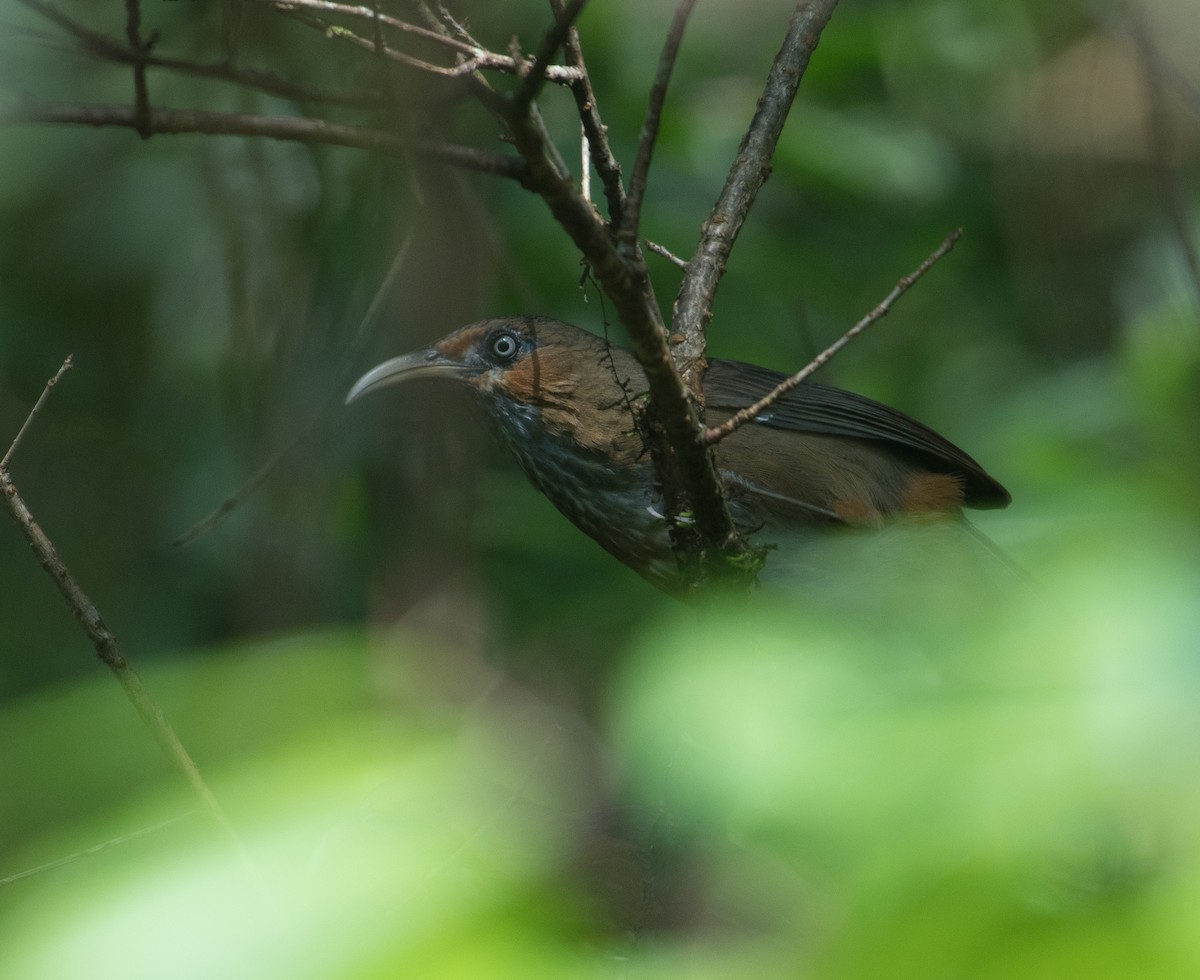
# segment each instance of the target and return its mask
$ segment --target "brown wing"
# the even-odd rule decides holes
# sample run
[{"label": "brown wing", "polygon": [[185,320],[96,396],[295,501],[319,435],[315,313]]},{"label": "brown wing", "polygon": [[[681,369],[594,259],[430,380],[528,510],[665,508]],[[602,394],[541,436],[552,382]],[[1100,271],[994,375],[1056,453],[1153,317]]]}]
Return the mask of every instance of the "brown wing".
[{"label": "brown wing", "polygon": [[[863,396],[836,388],[806,381],[785,395],[750,425],[869,441],[895,450],[897,455],[918,461],[933,472],[955,475],[962,480],[966,505],[978,508],[1000,508],[1012,502],[1009,492],[966,453],[928,427],[901,412]],[[712,360],[704,379],[706,404],[714,408],[734,410],[753,404],[786,378],[784,374],[760,367],[731,361]]]}]

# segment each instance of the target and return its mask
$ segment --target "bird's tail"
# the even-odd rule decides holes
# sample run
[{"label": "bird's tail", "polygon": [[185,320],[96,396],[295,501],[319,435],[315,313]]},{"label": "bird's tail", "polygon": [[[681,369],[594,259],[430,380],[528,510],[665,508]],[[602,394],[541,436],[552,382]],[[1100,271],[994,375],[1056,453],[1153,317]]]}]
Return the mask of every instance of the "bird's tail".
[{"label": "bird's tail", "polygon": [[1040,592],[1039,582],[1031,574],[964,515],[961,518],[961,527],[990,554],[1003,568],[1032,592]]}]

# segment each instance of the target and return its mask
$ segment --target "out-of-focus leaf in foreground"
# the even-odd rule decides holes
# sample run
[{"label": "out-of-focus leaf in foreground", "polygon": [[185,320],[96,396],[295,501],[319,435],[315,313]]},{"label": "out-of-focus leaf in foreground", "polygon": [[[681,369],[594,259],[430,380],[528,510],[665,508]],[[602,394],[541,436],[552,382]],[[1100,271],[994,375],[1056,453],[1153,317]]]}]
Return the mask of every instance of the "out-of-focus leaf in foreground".
[{"label": "out-of-focus leaf in foreground", "polygon": [[486,706],[451,711],[399,642],[373,664],[360,638],[335,635],[297,638],[203,656],[148,678],[225,806],[257,871],[252,874],[167,766],[110,677],[38,698],[7,713],[1,724],[6,745],[4,784],[23,787],[28,798],[4,806],[4,875],[44,868],[0,886],[0,975],[27,979],[117,975],[130,978],[453,976],[552,971],[560,955],[553,936],[574,936],[579,920],[570,893],[546,885],[569,844],[563,809],[589,797],[576,783],[571,744],[557,718],[533,697],[516,707],[520,694],[492,698]]},{"label": "out-of-focus leaf in foreground", "polygon": [[[148,678],[228,810],[269,897],[173,776],[107,677],[19,705],[0,721],[5,784],[25,789],[3,805],[4,876],[42,869],[0,885],[0,975],[34,979],[70,976],[364,978],[407,976],[866,977],[1195,976],[1200,963],[1193,913],[1200,895],[1200,580],[1194,531],[1161,512],[1151,521],[1128,512],[1096,518],[1102,533],[1063,537],[1034,556],[1040,582],[965,598],[956,581],[919,583],[903,600],[924,594],[927,604],[860,615],[803,601],[677,612],[660,620],[630,649],[606,702],[607,745],[566,705],[554,706],[491,667],[402,636],[370,642],[342,635],[312,635],[195,656]],[[597,817],[620,812],[610,832]]]},{"label": "out-of-focus leaf in foreground", "polygon": [[[639,793],[677,816],[708,863],[710,920],[767,958],[778,976],[865,977],[1194,976],[1200,967],[1195,911],[1200,889],[1200,584],[1193,531],[1111,513],[1096,528],[1038,563],[1044,578],[1034,591],[952,610],[915,607],[889,628],[788,608],[685,619],[653,633],[630,674],[618,714],[622,743]],[[954,582],[931,594],[953,603]]]}]

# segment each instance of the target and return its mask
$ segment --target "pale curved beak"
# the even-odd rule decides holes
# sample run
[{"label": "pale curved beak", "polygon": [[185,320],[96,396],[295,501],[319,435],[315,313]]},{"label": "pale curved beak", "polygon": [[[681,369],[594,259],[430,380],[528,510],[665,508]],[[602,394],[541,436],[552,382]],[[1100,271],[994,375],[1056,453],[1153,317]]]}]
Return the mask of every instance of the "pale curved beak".
[{"label": "pale curved beak", "polygon": [[406,381],[415,378],[437,374],[462,375],[466,370],[461,363],[448,359],[433,346],[382,362],[366,372],[352,387],[346,397],[345,404],[349,404],[365,394],[389,385]]}]

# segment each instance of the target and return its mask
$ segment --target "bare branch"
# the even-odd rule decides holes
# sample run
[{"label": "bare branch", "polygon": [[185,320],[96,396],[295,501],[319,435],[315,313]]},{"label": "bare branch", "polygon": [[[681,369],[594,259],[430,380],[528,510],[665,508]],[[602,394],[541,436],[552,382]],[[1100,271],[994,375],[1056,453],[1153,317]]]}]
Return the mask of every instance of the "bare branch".
[{"label": "bare branch", "polygon": [[88,54],[124,64],[142,63],[147,67],[160,68],[193,76],[228,82],[288,99],[352,106],[374,106],[382,101],[378,95],[346,93],[330,93],[289,82],[270,72],[239,68],[227,63],[202,63],[138,52],[115,38],[86,28],[43,0],[18,0],[24,5],[44,16],[80,42],[80,48]]},{"label": "bare branch", "polygon": [[898,299],[906,292],[938,261],[952,249],[963,233],[963,228],[952,231],[941,244],[914,272],[900,279],[896,285],[880,303],[841,337],[815,357],[801,370],[788,378],[751,406],[740,410],[719,426],[709,428],[705,434],[706,442],[712,446],[768,409],[782,396],[796,387],[827,363],[856,337],[887,314]]},{"label": "bare branch", "polygon": [[687,261],[677,256],[665,247],[648,239],[644,242],[648,250],[665,258],[682,270],[686,272],[688,268]]},{"label": "bare branch", "polygon": [[618,247],[609,230],[563,168],[531,102],[521,111],[517,100],[501,100],[498,115],[507,121],[514,144],[530,169],[529,187],[540,195],[583,254],[630,334],[635,354],[646,375],[650,393],[650,413],[645,419],[649,434],[647,443],[659,475],[668,513],[674,517],[689,509],[695,520],[689,522],[671,521],[673,547],[680,558],[695,563],[696,574],[690,576],[696,585],[709,573],[745,578],[745,563],[707,562],[706,557],[745,555],[749,550],[733,524],[692,397],[680,379],[656,297],[640,249],[629,254]]},{"label": "bare branch", "polygon": [[[451,49],[463,57],[456,66],[439,66],[384,45],[384,53],[390,58],[420,70],[449,77],[460,77],[480,69],[496,70],[507,74],[520,75],[533,69],[532,63],[490,51],[474,43],[458,39],[446,32],[418,26],[378,12],[369,7],[350,5],[322,0],[264,0],[276,9],[290,13],[313,11],[369,20],[377,28],[382,25],[438,44]],[[337,28],[318,18],[305,17],[301,19],[332,34],[372,50],[377,49],[377,42],[343,28]],[[554,83],[568,85],[579,80],[579,71],[566,66],[546,64],[544,78]]]},{"label": "bare branch", "polygon": [[[621,222],[624,211],[626,195],[621,175],[621,166],[613,154],[607,136],[607,128],[601,120],[597,101],[585,63],[577,26],[572,24],[564,42],[564,53],[568,66],[579,70],[581,78],[570,86],[582,125],[592,165],[600,176],[608,206],[609,221],[616,226]],[[566,14],[561,0],[551,0],[551,7],[557,17],[562,18]]]},{"label": "bare branch", "polygon": [[[528,169],[521,159],[513,155],[491,153],[464,146],[427,140],[406,141],[392,133],[331,123],[320,119],[217,113],[200,110],[152,108],[150,118],[151,133],[164,135],[195,134],[256,136],[315,145],[332,145],[371,151],[402,157],[412,154],[449,163],[464,169],[515,180],[523,186],[528,186]],[[127,106],[27,102],[0,114],[0,123],[52,123],[137,128],[134,111]]]},{"label": "bare branch", "polygon": [[[669,75],[693,0],[684,0],[662,58],[639,151],[637,202],[630,224],[629,202],[597,108],[574,25],[587,0],[550,0],[556,21],[531,60],[516,49],[506,57],[484,49],[440,6],[424,0],[409,0],[421,27],[381,14],[376,7],[317,0],[259,0],[373,53],[443,77],[462,78],[478,101],[505,125],[520,158],[428,142],[407,141],[391,133],[332,124],[318,120],[147,108],[139,131],[252,135],[402,154],[417,152],[464,168],[508,177],[539,194],[585,257],[628,330],[650,387],[649,442],[672,516],[689,509],[695,520],[682,529],[682,522],[672,522],[677,554],[700,562],[706,555],[746,553],[728,512],[701,421],[699,374],[681,379],[675,362],[694,368],[696,357],[672,357],[673,335],[669,338],[637,238],[638,216]],[[801,44],[789,36],[772,72],[760,107],[731,180],[736,192],[718,204],[732,209],[712,249],[696,253],[721,269],[754,194],[741,188],[751,170],[766,169],[804,60]],[[537,109],[536,96],[547,79],[570,85],[587,138],[589,158],[604,182],[611,228],[572,178]],[[13,119],[134,127],[138,120],[134,108],[101,106],[25,106],[8,115]],[[395,32],[452,51],[455,64],[443,66],[388,47],[386,32]],[[514,96],[508,97],[493,89],[484,71],[509,71],[521,77]],[[712,285],[698,294],[709,304],[720,272],[698,275],[695,260],[685,265],[685,279],[712,277]],[[320,20],[315,14],[367,21],[372,29],[359,32]],[[128,61],[145,67],[149,52],[121,47]],[[810,52],[820,29],[798,10],[792,19],[811,28]],[[558,48],[564,47],[568,65],[551,64]],[[701,331],[708,316],[706,304],[693,319]],[[695,349],[703,354],[703,336]]]},{"label": "bare branch", "polygon": [[213,820],[230,841],[267,901],[274,908],[273,897],[228,818],[203,778],[198,768],[157,702],[146,688],[140,676],[125,657],[115,636],[107,626],[97,608],[77,583],[56,548],[37,522],[20,495],[8,469],[8,462],[19,441],[54,386],[71,364],[69,356],[44,390],[0,465],[0,487],[9,509],[43,568],[54,581],[94,648],[100,660],[112,671],[128,697],[171,761],[189,784]]},{"label": "bare branch", "polygon": [[545,130],[529,112],[509,119],[514,144],[530,170],[529,188],[544,199],[555,217],[593,267],[593,271],[619,307],[623,304],[629,308],[621,310],[622,317],[628,314],[634,325],[647,324],[652,331],[663,333],[662,321],[655,305],[646,301],[645,284],[638,281],[630,266],[617,252],[604,224],[573,182],[561,169],[551,148]]},{"label": "bare branch", "polygon": [[40,411],[44,403],[61,378],[73,365],[73,355],[68,355],[61,366],[52,378],[50,378],[44,388],[0,463],[0,472],[7,471],[10,462],[22,438]]},{"label": "bare branch", "polygon": [[467,43],[478,45],[476,41],[464,24],[457,20],[440,0],[437,5],[438,13],[434,14],[429,8],[425,0],[415,0],[414,4],[426,19],[444,32],[448,25],[454,34]]},{"label": "bare branch", "polygon": [[555,15],[555,23],[543,38],[536,53],[533,63],[522,79],[522,83],[513,97],[513,112],[523,113],[536,97],[543,83],[548,78],[547,74],[555,55],[564,42],[569,31],[578,18],[588,0],[571,0],[563,13]]},{"label": "bare branch", "polygon": [[472,56],[483,50],[469,43],[455,39],[446,32],[418,26],[384,14],[372,7],[339,3],[326,0],[260,0],[279,10],[285,11],[304,10],[335,14],[362,19],[428,40]]},{"label": "bare branch", "polygon": [[756,111],[740,146],[724,187],[705,224],[701,238],[674,305],[674,332],[685,338],[675,351],[688,389],[699,394],[705,347],[705,335],[717,286],[725,270],[728,256],[757,194],[769,174],[774,150],[807,64],[838,0],[800,0],[793,13],[787,35],[774,61]]},{"label": "bare branch", "polygon": [[515,143],[530,169],[530,188],[540,195],[591,265],[592,271],[612,301],[633,342],[635,355],[646,373],[656,420],[673,455],[673,463],[663,462],[664,493],[678,502],[682,494],[697,518],[693,527],[701,540],[701,550],[739,548],[741,544],[729,514],[706,444],[699,418],[675,368],[662,318],[642,258],[623,256],[589,202],[584,199],[575,184],[559,171],[548,149],[541,129],[528,114],[509,120]]},{"label": "bare branch", "polygon": [[650,93],[644,121],[639,135],[638,150],[630,180],[628,200],[618,231],[618,238],[625,249],[636,248],[642,208],[649,168],[661,122],[662,111],[671,74],[676,61],[683,34],[696,0],[681,0],[676,9],[658,65]]},{"label": "bare branch", "polygon": [[[375,38],[367,38],[342,25],[335,25],[306,11],[315,6],[321,9],[330,6],[341,6],[310,0],[295,2],[291,0],[276,0],[273,4],[279,11],[331,38],[341,39],[370,52],[421,71],[453,78],[475,71],[480,66],[474,60],[465,64],[461,62],[454,67],[446,67],[412,56],[388,46]],[[373,26],[378,30],[378,21],[373,19]]]}]

